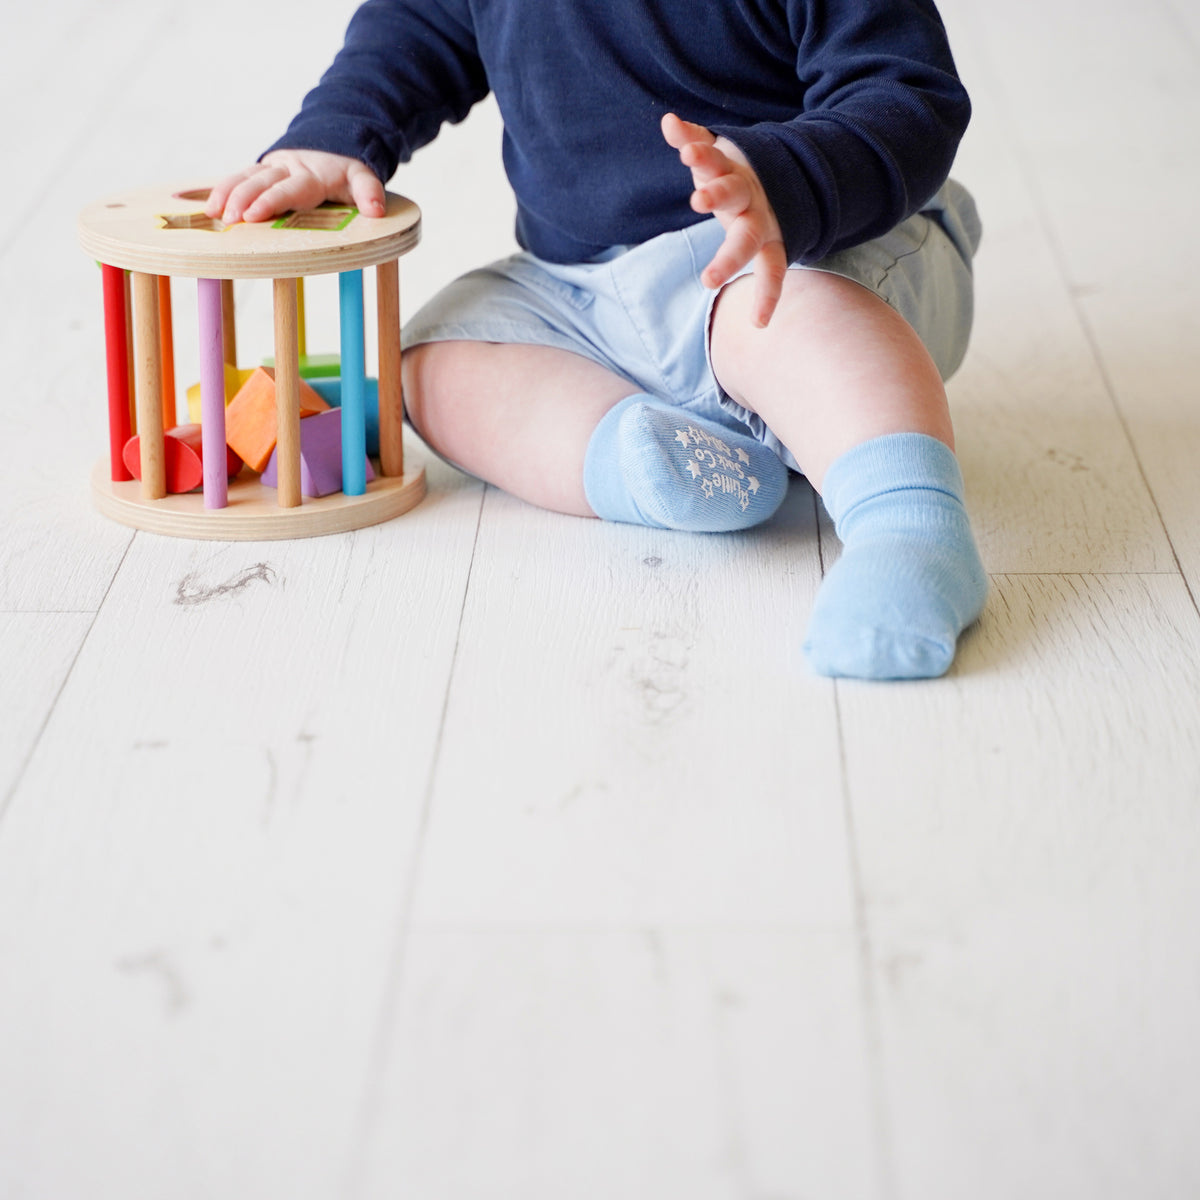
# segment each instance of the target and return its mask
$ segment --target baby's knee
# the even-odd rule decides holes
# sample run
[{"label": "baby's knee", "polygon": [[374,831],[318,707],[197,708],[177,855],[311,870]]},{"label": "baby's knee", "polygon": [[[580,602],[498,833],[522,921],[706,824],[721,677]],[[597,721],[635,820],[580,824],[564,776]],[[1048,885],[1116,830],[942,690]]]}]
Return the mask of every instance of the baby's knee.
[{"label": "baby's knee", "polygon": [[422,344],[405,350],[402,359],[402,374],[406,414],[418,433],[427,440],[435,436],[440,413],[456,406],[456,399],[470,393],[473,373],[471,342],[443,341]]}]

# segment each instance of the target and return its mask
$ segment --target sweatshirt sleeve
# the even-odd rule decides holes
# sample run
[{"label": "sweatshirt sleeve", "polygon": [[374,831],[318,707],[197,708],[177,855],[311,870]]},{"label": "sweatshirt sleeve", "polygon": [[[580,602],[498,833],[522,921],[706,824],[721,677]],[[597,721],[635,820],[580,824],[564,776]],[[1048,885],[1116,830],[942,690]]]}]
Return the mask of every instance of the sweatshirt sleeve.
[{"label": "sweatshirt sleeve", "polygon": [[787,0],[789,22],[795,34],[802,109],[793,120],[712,128],[739,146],[758,174],[782,228],[789,262],[814,262],[832,252],[878,236],[922,207],[945,181],[970,116],[970,102],[956,71],[941,20],[930,0]]},{"label": "sweatshirt sleeve", "polygon": [[490,89],[478,52],[465,0],[368,0],[353,14],[343,47],[284,134],[268,151],[287,148],[324,150],[363,160],[386,184],[400,163],[408,161],[417,149],[434,139],[443,122],[459,122]]}]

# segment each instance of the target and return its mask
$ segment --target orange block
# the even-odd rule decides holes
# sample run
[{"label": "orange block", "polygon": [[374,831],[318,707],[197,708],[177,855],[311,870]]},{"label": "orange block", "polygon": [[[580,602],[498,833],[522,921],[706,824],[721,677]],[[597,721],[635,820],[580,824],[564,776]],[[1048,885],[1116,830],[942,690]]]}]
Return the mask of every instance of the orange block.
[{"label": "orange block", "polygon": [[[260,367],[255,369],[230,402],[226,412],[226,442],[253,470],[261,473],[265,468],[276,445],[278,433],[275,376],[274,368]],[[301,418],[307,417],[331,408],[317,392],[302,380],[299,385]]]}]

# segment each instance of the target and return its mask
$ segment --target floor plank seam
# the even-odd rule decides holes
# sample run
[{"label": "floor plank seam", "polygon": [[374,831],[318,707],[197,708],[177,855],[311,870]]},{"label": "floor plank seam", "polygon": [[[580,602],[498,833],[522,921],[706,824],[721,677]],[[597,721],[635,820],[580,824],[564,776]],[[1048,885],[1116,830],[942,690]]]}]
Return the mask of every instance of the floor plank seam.
[{"label": "floor plank seam", "polygon": [[20,607],[16,608],[0,608],[0,616],[97,616],[99,608],[82,608],[68,609],[46,608],[31,608]]},{"label": "floor plank seam", "polygon": [[1186,585],[1186,579],[1180,567],[1175,570],[1151,571],[1113,571],[1109,570],[1091,571],[988,571],[990,578],[1166,578],[1183,578]]},{"label": "floor plank seam", "polygon": [[886,1200],[894,1200],[898,1196],[890,1115],[888,1111],[879,1004],[875,986],[872,943],[868,922],[867,907],[857,842],[857,833],[850,785],[839,681],[834,680],[833,697],[838,743],[838,759],[841,778],[842,808],[852,895],[851,900],[854,919],[854,940],[859,968],[863,1031],[870,1094],[867,1098],[876,1151],[876,1171],[879,1193]]},{"label": "floor plank seam", "polygon": [[53,697],[9,788],[0,802],[0,830],[2,830],[4,819],[20,787],[62,695],[68,684],[112,589],[137,535],[133,533],[128,540],[125,548],[114,570],[98,607],[92,614],[92,619],[85,634],[81,639],[61,682]]},{"label": "floor plank seam", "polygon": [[391,1017],[401,993],[421,856],[428,830],[444,740],[444,735],[459,655],[464,620],[470,596],[484,510],[491,487],[485,484],[481,492],[453,648],[450,658],[440,715],[398,915],[397,939],[386,974],[359,1111],[357,1144],[350,1156],[346,1193],[349,1198],[362,1195],[365,1182],[363,1176],[367,1153],[378,1118],[381,1092],[392,1039]]}]

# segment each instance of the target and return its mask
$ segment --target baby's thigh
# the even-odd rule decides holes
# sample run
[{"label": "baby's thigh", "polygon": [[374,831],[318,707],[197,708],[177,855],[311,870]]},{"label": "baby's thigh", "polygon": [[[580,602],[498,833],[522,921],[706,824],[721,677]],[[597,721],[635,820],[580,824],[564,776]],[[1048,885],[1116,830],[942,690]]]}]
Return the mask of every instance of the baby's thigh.
[{"label": "baby's thigh", "polygon": [[431,448],[456,467],[540,506],[563,512],[589,514],[582,488],[583,461],[592,432],[608,409],[637,389],[632,384],[579,354],[541,345],[444,340],[422,343],[404,352],[403,367],[406,413],[413,426]]},{"label": "baby's thigh", "polygon": [[816,269],[854,280],[876,293],[915,330],[945,381],[959,368],[967,349],[974,313],[972,260],[982,232],[973,199],[964,187],[951,180],[932,199],[926,208],[874,240],[832,255],[816,265]]}]

